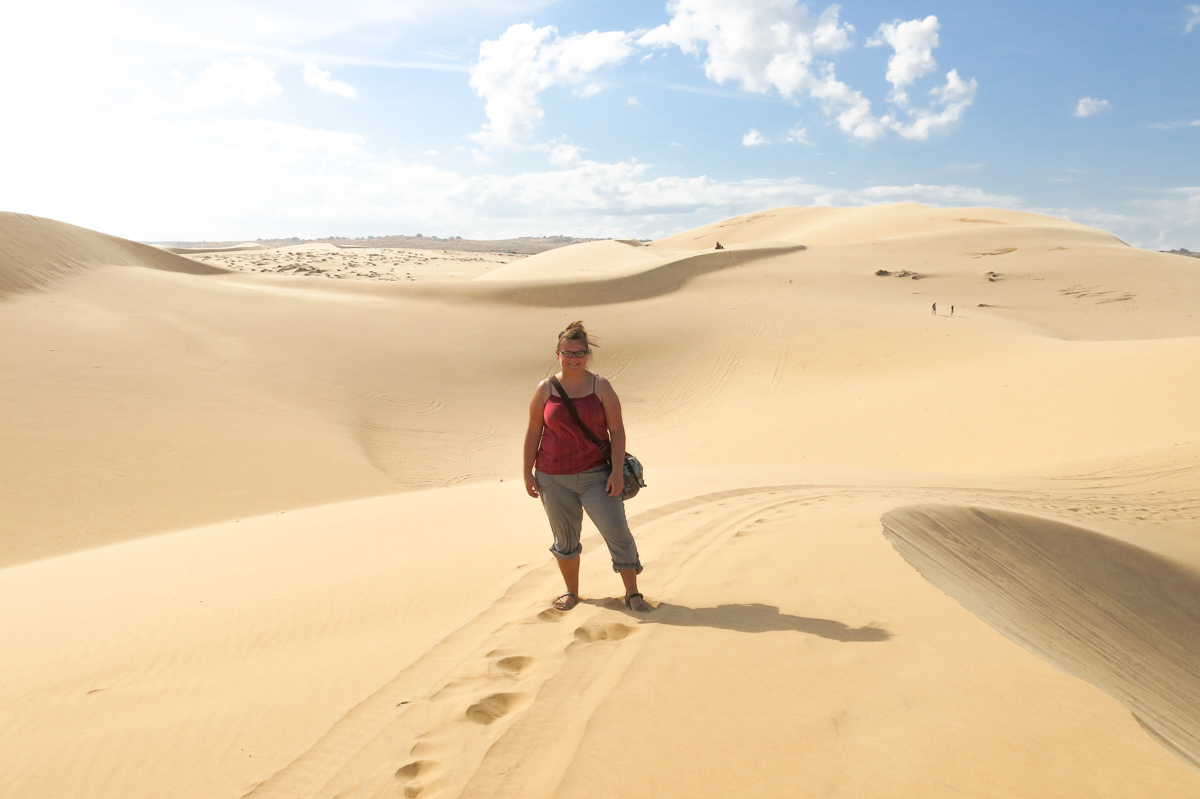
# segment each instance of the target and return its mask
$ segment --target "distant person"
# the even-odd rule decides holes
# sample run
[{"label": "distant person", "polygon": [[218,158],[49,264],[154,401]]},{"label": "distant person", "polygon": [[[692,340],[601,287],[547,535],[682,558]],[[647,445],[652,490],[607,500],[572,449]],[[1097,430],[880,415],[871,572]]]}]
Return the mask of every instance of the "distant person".
[{"label": "distant person", "polygon": [[721,250],[726,249],[720,244],[719,240],[717,243],[716,241],[715,249],[717,250]]},{"label": "distant person", "polygon": [[541,499],[555,540],[550,548],[564,579],[566,592],[553,601],[553,608],[568,612],[579,603],[580,534],[584,509],[608,545],[614,571],[619,572],[625,587],[625,604],[636,613],[653,610],[638,590],[637,576],[643,569],[626,518],[623,498],[624,480],[623,469],[612,469],[607,458],[576,424],[554,383],[555,378],[571,400],[580,418],[599,439],[609,443],[612,463],[623,464],[626,442],[620,401],[608,380],[586,370],[592,349],[584,325],[579,321],[570,323],[559,336],[556,354],[562,371],[538,384],[530,406],[529,423],[525,439],[523,470],[527,494]]},{"label": "distant person", "polygon": [[937,312],[937,306],[935,301],[932,306],[932,312],[935,316]]},{"label": "distant person", "polygon": [[949,314],[953,317],[954,316],[955,308],[953,304],[951,307],[951,314]]}]

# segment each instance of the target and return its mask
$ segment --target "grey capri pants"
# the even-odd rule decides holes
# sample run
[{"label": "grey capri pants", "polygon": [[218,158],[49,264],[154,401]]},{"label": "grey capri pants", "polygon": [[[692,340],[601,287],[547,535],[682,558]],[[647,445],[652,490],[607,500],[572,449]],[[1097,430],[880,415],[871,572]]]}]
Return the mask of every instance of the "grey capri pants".
[{"label": "grey capri pants", "polygon": [[608,496],[605,486],[612,469],[605,465],[577,474],[548,474],[535,469],[538,492],[548,517],[555,541],[549,550],[557,559],[574,559],[582,552],[580,537],[583,509],[588,515],[603,537],[609,549],[614,571],[631,570],[641,574],[642,568],[635,543],[627,522],[622,498]]}]

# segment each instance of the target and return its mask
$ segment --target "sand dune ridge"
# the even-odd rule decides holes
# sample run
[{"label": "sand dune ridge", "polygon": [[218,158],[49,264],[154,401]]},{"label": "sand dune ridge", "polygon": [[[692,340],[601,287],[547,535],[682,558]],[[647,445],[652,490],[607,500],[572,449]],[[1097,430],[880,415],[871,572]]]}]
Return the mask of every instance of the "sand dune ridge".
[{"label": "sand dune ridge", "polygon": [[1122,702],[1154,737],[1193,766],[1200,767],[1200,611],[1200,573],[1144,549],[1078,526],[1012,512],[966,507],[920,506],[892,511],[883,517],[884,531],[895,547],[923,576],[1008,637],[1067,672],[1096,685]]},{"label": "sand dune ridge", "polygon": [[30,215],[0,212],[0,297],[50,285],[73,275],[78,275],[100,266],[138,266],[197,275],[223,274],[226,270],[208,266],[158,248],[100,233],[65,223]]}]

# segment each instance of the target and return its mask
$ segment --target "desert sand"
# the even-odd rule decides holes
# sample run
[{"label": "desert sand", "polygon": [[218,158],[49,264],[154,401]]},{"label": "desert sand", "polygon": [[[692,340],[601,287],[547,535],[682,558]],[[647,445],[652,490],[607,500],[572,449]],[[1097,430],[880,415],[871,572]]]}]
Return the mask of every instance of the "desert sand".
[{"label": "desert sand", "polygon": [[[0,358],[4,363],[0,620],[0,794],[25,799],[487,797],[1181,797],[1200,796],[1200,462],[1200,271],[1193,260],[1135,249],[1100,230],[1024,212],[901,204],[859,208],[779,208],[728,220],[657,241],[592,241],[523,258],[327,249],[173,253],[41,218],[0,214]],[[644,460],[648,485],[627,507],[646,568],[640,582],[654,612],[629,614],[596,532],[585,526],[582,605],[564,614],[548,608],[560,587],[542,507],[522,491],[519,453],[532,388],[554,369],[555,333],[579,317],[601,338],[593,369],[611,379],[624,403],[630,450]]]},{"label": "desert sand", "polygon": [[316,276],[334,279],[358,279],[415,282],[421,280],[468,280],[484,275],[490,270],[509,264],[526,256],[510,254],[448,251],[383,247],[377,248],[350,248],[324,243],[311,243],[268,249],[249,243],[231,248],[168,248],[171,252],[192,256],[201,263],[244,272]]}]

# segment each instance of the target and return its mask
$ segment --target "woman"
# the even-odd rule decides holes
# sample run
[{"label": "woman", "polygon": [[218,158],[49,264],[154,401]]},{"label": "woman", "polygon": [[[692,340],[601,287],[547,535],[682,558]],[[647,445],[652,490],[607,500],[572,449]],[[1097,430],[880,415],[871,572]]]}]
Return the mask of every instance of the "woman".
[{"label": "woman", "polygon": [[[524,479],[528,495],[542,500],[555,540],[550,550],[556,559],[567,589],[552,605],[565,612],[578,605],[581,516],[584,509],[608,544],[614,570],[623,578],[626,605],[635,612],[647,612],[652,609],[637,589],[637,576],[642,570],[635,543],[627,523],[621,496],[624,487],[622,469],[613,470],[595,443],[589,439],[574,420],[550,377],[538,384],[531,405],[524,450]],[[623,464],[626,440],[619,400],[609,381],[586,370],[592,348],[582,322],[573,322],[559,335],[556,353],[562,371],[555,375],[581,418],[598,439],[609,443],[612,463]]]}]

